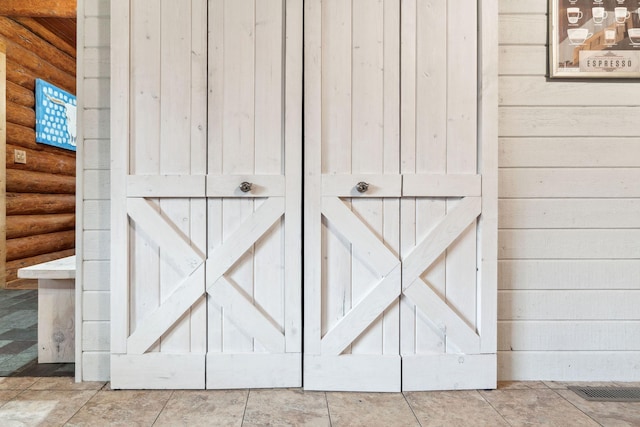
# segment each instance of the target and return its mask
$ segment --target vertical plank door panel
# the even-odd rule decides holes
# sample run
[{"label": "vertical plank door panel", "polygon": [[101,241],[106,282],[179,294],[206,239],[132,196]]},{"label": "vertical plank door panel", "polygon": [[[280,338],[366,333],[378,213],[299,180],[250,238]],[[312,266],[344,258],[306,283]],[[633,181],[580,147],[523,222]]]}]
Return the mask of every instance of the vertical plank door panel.
[{"label": "vertical plank door panel", "polygon": [[[399,240],[397,221],[399,214],[399,189],[392,195],[387,188],[384,193],[395,200],[382,198],[374,191],[357,193],[356,186],[363,177],[387,174],[399,178],[398,100],[399,82],[399,2],[392,0],[373,2],[362,0],[307,1],[305,19],[308,24],[305,28],[310,57],[305,70],[306,110],[305,175],[307,184],[304,198],[309,207],[305,216],[306,240],[321,238],[319,242],[305,242],[312,255],[306,254],[305,285],[309,282],[311,292],[305,294],[306,329],[305,333],[304,386],[308,389],[337,390],[400,391],[398,297],[400,293]],[[332,183],[348,182],[348,189],[329,185],[316,192],[324,177]],[[368,371],[386,375],[362,375]]]},{"label": "vertical plank door panel", "polygon": [[[458,0],[448,0],[437,5],[421,0],[403,2],[403,16],[413,25],[403,25],[402,65],[409,65],[409,70],[403,69],[403,87],[402,124],[402,158],[404,187],[402,200],[403,272],[402,321],[401,326],[403,370],[402,375],[403,390],[428,390],[496,387],[496,347],[482,344],[486,336],[488,345],[494,339],[496,284],[490,273],[496,261],[483,241],[495,234],[494,206],[497,202],[495,192],[485,193],[485,173],[490,186],[496,172],[493,168],[485,168],[484,157],[493,158],[498,141],[483,134],[484,126],[491,129],[495,116],[490,112],[480,115],[489,104],[479,94],[478,81],[486,82],[478,53],[489,39],[493,8],[485,8],[485,1],[468,3]],[[470,182],[482,182],[481,193],[455,190],[463,177]],[[426,181],[418,198],[409,187],[414,182]],[[437,188],[429,181],[440,180]]]},{"label": "vertical plank door panel", "polygon": [[[301,128],[294,125],[301,120],[301,91],[289,79],[300,79],[302,54],[300,40],[302,4],[300,0],[212,0],[209,13],[209,121],[207,201],[208,207],[208,251],[206,284],[208,303],[206,388],[292,387],[301,386],[300,250],[300,201],[301,155]],[[218,182],[233,182],[225,191],[212,187]]]},{"label": "vertical plank door panel", "polygon": [[[116,225],[116,230],[127,229],[127,237],[113,241],[126,254],[128,267],[123,275],[114,264],[112,286],[115,290],[112,313],[116,324],[128,324],[126,344],[112,351],[111,381],[114,388],[204,388],[206,331],[204,304],[204,274],[206,223],[205,192],[190,197],[150,188],[148,193],[159,197],[127,194],[125,186],[112,186],[113,209],[126,209],[129,217],[112,216],[126,223]],[[202,41],[206,35],[206,0],[196,0],[186,4],[164,0],[142,0],[114,5],[123,32],[119,47],[129,52],[130,63],[115,82],[115,90],[126,90],[119,106],[129,113],[116,127],[116,134],[126,136],[113,143],[119,167],[114,169],[115,182],[127,182],[129,178],[148,177],[152,187],[163,181],[159,177],[189,177],[204,184],[206,169],[206,143],[204,130],[206,110],[202,92],[207,73]],[[115,298],[127,295],[125,303]]]}]

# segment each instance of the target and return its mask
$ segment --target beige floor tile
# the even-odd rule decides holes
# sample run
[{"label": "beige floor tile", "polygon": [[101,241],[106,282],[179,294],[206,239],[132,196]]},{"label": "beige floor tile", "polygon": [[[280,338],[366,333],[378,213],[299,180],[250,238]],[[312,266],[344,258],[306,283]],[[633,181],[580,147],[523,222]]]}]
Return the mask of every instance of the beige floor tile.
[{"label": "beige floor tile", "polygon": [[248,394],[248,390],[214,391],[210,390],[202,391],[189,391],[182,390],[175,391],[160,414],[154,426],[165,426],[169,427],[180,426],[198,426],[202,425],[219,426],[241,426]]},{"label": "beige floor tile", "polygon": [[157,391],[121,390],[119,391],[98,391],[95,395],[69,422],[68,426],[150,426],[157,418],[173,392],[168,390]]},{"label": "beige floor tile", "polygon": [[502,390],[513,389],[547,389],[548,387],[544,382],[540,381],[498,381],[498,389]]},{"label": "beige floor tile", "polygon": [[4,405],[6,403],[11,400],[15,397],[20,393],[21,393],[21,390],[0,390],[0,406]]},{"label": "beige floor tile", "polygon": [[617,385],[613,382],[574,382],[552,381],[543,381],[547,386],[552,389],[565,389],[572,386],[579,387],[585,386],[592,387],[611,387]]},{"label": "beige floor tile", "polygon": [[504,420],[477,391],[452,391],[450,392],[406,392],[405,396],[422,427],[432,426],[465,427],[470,425],[477,426],[509,426]]},{"label": "beige floor tile", "polygon": [[39,378],[33,377],[0,377],[0,390],[24,390],[28,388],[32,385],[39,380]]},{"label": "beige floor tile", "polygon": [[480,391],[482,395],[505,419],[511,426],[556,426],[560,427],[575,426],[597,426],[599,425],[568,402],[553,390],[532,389],[530,390],[506,390]]},{"label": "beige floor tile", "polygon": [[104,382],[85,382],[77,383],[74,378],[68,377],[45,377],[39,379],[28,389],[33,390],[99,390],[103,388],[106,383]]},{"label": "beige floor tile", "polygon": [[401,393],[349,393],[333,392],[327,394],[327,398],[332,426],[336,427],[347,426],[352,427],[361,426],[365,427],[384,426],[418,426],[419,424],[407,402]]},{"label": "beige floor tile", "polygon": [[56,391],[55,393],[50,391],[34,391],[28,390],[21,393],[12,400],[8,402],[0,408],[0,425],[5,426],[58,426],[62,425],[74,415],[97,391]]},{"label": "beige floor tile", "polygon": [[330,424],[325,393],[321,392],[310,392],[297,389],[280,389],[278,390],[251,390],[248,397],[243,426],[305,426],[329,426]]},{"label": "beige floor tile", "polygon": [[570,390],[557,390],[559,394],[596,421],[606,427],[611,426],[621,427],[624,426],[640,426],[640,403],[624,402],[600,402],[588,401],[582,398]]}]

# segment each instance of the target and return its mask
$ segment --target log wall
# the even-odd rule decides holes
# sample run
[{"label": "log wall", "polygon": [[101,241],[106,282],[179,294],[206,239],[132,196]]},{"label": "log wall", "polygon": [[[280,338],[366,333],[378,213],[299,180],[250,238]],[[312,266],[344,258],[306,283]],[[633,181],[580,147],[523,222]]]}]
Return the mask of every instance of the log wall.
[{"label": "log wall", "polygon": [[[71,93],[76,94],[76,49],[31,18],[12,18],[1,16],[0,21],[0,40],[6,47],[6,129],[5,162],[6,172],[5,223],[6,239],[2,256],[4,265],[0,285],[8,288],[25,286],[25,282],[17,279],[17,270],[23,267],[75,254],[75,152],[35,143],[35,78],[41,78]],[[20,150],[26,153],[26,164],[15,163],[15,150]]]}]

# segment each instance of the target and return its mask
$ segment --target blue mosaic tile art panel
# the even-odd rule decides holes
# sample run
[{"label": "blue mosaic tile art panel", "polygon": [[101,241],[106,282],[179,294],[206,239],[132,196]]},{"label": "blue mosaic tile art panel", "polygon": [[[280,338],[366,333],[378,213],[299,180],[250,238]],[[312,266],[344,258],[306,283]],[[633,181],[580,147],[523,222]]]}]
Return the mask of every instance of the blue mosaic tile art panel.
[{"label": "blue mosaic tile art panel", "polygon": [[75,96],[51,84],[40,79],[36,79],[35,95],[36,97],[36,142],[75,151],[76,149],[76,116],[77,104]]}]

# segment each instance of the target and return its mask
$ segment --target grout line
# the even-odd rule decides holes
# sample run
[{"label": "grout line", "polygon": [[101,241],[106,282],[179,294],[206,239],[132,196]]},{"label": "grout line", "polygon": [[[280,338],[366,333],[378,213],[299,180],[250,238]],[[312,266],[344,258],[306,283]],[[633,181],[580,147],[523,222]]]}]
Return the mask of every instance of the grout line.
[{"label": "grout line", "polygon": [[[68,418],[64,421],[63,425],[64,425],[68,424],[70,420],[78,414],[87,404],[89,402],[97,395],[100,390],[100,389],[96,390],[93,390],[94,394],[86,401]],[[89,390],[77,390],[81,392],[84,391],[91,391]]]},{"label": "grout line", "polygon": [[415,412],[412,406],[408,400],[406,395],[405,392],[401,392],[401,394],[403,397],[413,415],[416,420],[418,424],[418,425],[422,427],[422,425]]},{"label": "grout line", "polygon": [[[510,426],[513,426],[497,408],[487,399],[486,398],[479,390],[475,390],[487,404],[499,415],[501,419],[503,419],[506,424]],[[498,389],[494,390],[490,390],[493,391],[498,391]]]},{"label": "grout line", "polygon": [[247,389],[247,396],[246,396],[244,409],[242,415],[241,422],[241,426],[244,425],[245,418],[248,405],[249,398],[251,393],[251,389]]},{"label": "grout line", "polygon": [[604,426],[590,415],[578,407],[578,406],[567,399],[559,393],[558,394],[557,390],[566,390],[572,393],[574,392],[566,388],[563,389],[551,389],[555,394],[575,408],[586,416],[600,426]]},{"label": "grout line", "polygon": [[331,413],[329,409],[328,397],[327,392],[323,392],[324,395],[327,412],[330,427],[333,425],[331,418]]},{"label": "grout line", "polygon": [[169,401],[171,400],[175,393],[175,390],[172,390],[171,393],[163,405],[163,406],[159,412],[158,413],[151,425],[155,425],[158,419],[162,413],[165,409]]}]

